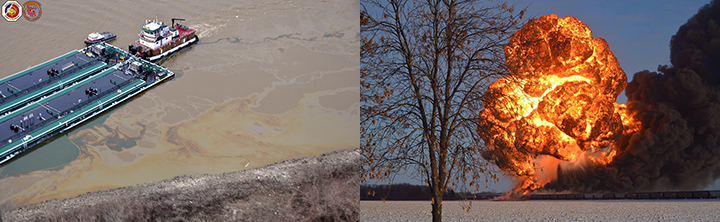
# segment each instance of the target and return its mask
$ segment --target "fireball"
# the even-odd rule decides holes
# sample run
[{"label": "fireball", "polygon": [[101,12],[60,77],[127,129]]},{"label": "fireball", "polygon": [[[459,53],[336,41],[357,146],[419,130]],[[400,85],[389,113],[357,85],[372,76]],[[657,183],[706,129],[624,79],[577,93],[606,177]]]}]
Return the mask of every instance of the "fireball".
[{"label": "fireball", "polygon": [[511,37],[505,49],[506,61],[510,75],[491,84],[485,94],[485,108],[479,114],[481,122],[478,132],[489,149],[483,156],[493,162],[501,169],[523,179],[515,190],[528,191],[542,186],[551,180],[538,178],[538,170],[551,171],[558,169],[542,169],[541,157],[551,157],[560,161],[572,163],[582,159],[593,164],[605,165],[611,162],[617,151],[612,146],[633,121],[626,117],[625,105],[614,102],[627,85],[627,77],[603,38],[593,38],[589,27],[574,17],[559,18],[553,14],[530,21]]}]

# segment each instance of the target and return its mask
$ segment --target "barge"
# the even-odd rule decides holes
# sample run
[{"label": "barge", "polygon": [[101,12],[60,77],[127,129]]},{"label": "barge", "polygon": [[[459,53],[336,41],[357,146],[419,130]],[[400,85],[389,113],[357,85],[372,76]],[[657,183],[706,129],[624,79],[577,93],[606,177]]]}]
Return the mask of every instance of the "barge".
[{"label": "barge", "polygon": [[174,73],[160,66],[126,52],[121,49],[106,43],[99,43],[68,53],[0,80],[1,91],[0,96],[0,164],[8,161],[25,151],[56,135],[71,129],[87,120],[160,83],[174,77]]}]

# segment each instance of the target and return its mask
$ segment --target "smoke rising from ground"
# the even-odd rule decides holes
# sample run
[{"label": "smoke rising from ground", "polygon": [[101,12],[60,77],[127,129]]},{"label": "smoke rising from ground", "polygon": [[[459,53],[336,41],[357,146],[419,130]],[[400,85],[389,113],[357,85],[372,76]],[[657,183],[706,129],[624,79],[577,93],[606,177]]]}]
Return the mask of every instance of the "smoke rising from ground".
[{"label": "smoke rising from ground", "polygon": [[636,73],[626,89],[629,113],[642,123],[640,130],[632,133],[625,133],[615,145],[619,153],[608,166],[597,166],[590,164],[581,170],[558,170],[557,180],[546,185],[545,189],[558,190],[571,190],[579,192],[610,191],[688,190],[704,188],[720,177],[720,0],[715,0],[701,8],[671,39],[671,66],[660,66],[656,72],[644,71]]}]

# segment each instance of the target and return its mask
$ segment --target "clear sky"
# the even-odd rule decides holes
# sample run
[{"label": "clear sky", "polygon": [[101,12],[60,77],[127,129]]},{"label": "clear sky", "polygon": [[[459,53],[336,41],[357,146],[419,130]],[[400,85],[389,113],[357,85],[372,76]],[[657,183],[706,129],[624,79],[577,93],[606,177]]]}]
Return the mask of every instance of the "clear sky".
[{"label": "clear sky", "polygon": [[[656,71],[659,65],[670,64],[670,52],[669,45],[671,37],[675,34],[680,26],[686,23],[688,19],[696,13],[700,7],[710,2],[710,0],[686,0],[682,1],[654,0],[637,1],[633,0],[587,1],[565,0],[547,1],[529,0],[509,0],[508,4],[516,4],[517,8],[528,7],[528,16],[535,17],[554,13],[560,17],[573,16],[586,24],[592,30],[594,38],[604,38],[608,43],[611,51],[615,54],[622,68],[628,76],[628,81],[632,80],[634,73],[644,70]],[[513,186],[512,178],[502,177],[500,183],[491,185],[488,190],[499,191],[509,191]],[[400,175],[395,179],[394,183],[405,183],[420,184],[420,182]],[[617,103],[627,103],[624,93],[618,98]],[[720,181],[716,181],[709,189],[720,189]]]}]

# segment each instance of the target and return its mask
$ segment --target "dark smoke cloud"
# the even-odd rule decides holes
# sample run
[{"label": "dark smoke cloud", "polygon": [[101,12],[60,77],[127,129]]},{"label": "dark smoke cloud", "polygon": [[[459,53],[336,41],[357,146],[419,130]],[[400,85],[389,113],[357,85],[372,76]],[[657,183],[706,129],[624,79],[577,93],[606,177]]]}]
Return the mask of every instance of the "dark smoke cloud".
[{"label": "dark smoke cloud", "polygon": [[702,189],[720,177],[720,0],[715,0],[700,9],[697,14],[688,20],[671,39],[671,66],[660,66],[657,72],[644,71],[636,73],[626,89],[628,100],[628,110],[643,124],[640,130],[630,135],[624,135],[616,144],[619,149],[615,161],[607,166],[589,166],[582,170],[568,171],[559,170],[558,180],[549,184],[544,188],[552,190],[571,190],[581,192],[612,191],[616,192],[664,190],[683,190]]}]

